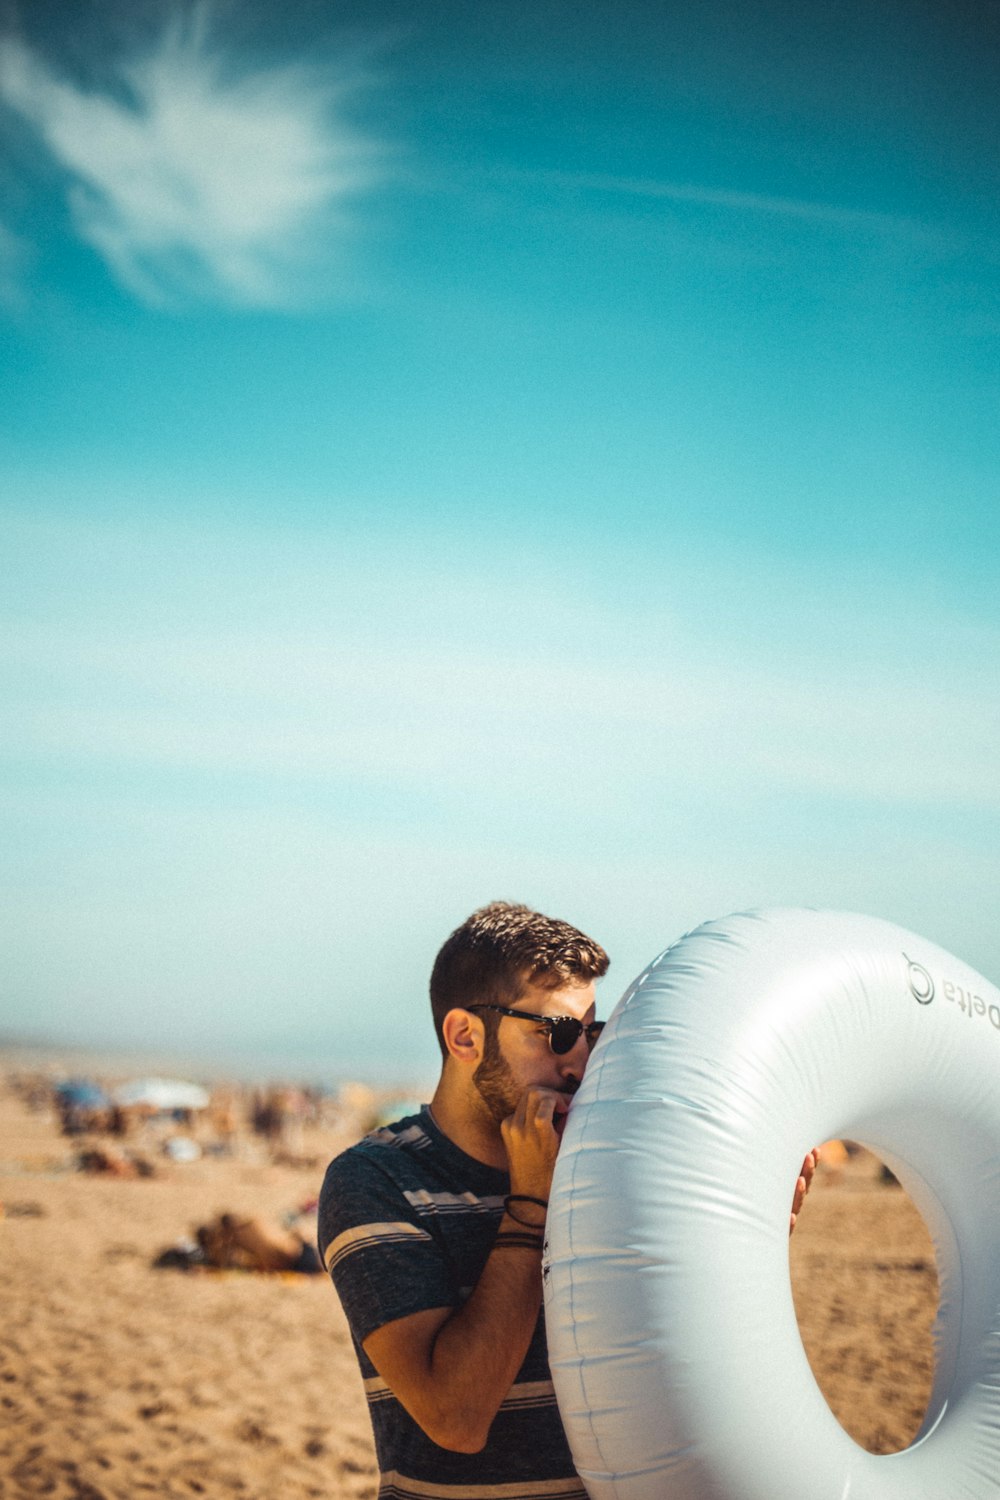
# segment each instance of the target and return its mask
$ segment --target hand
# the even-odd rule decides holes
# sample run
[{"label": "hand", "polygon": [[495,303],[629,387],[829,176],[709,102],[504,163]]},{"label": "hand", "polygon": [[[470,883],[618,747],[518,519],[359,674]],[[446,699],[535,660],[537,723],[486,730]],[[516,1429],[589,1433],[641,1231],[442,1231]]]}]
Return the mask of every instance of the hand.
[{"label": "hand", "polygon": [[508,1158],[512,1193],[522,1193],[545,1199],[549,1197],[554,1166],[560,1143],[560,1126],[568,1108],[567,1097],[557,1090],[533,1086],[525,1090],[513,1114],[501,1123],[501,1132]]},{"label": "hand", "polygon": [[794,1230],[798,1215],[812,1182],[815,1171],[820,1155],[819,1148],[814,1148],[805,1158],[795,1188],[789,1226],[789,1235]]}]

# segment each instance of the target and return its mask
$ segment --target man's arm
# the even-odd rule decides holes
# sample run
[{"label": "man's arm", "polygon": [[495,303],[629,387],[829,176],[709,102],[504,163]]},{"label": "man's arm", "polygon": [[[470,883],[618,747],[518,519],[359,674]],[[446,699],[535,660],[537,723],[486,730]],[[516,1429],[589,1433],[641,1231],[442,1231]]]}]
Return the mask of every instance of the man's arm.
[{"label": "man's arm", "polygon": [[[479,1452],[485,1444],[491,1423],[510,1388],[530,1346],[541,1301],[540,1248],[500,1242],[492,1250],[475,1289],[461,1308],[435,1308],[398,1319],[375,1330],[364,1342],[365,1352],[405,1409],[438,1446],[462,1452]],[[547,1200],[559,1141],[553,1117],[564,1108],[564,1100],[552,1091],[535,1087],[526,1091],[514,1115],[502,1125],[510,1164],[511,1192]],[[505,1213],[499,1233],[531,1233]],[[528,1205],[525,1214],[537,1222],[540,1239],[545,1210]]]},{"label": "man's arm", "polygon": [[513,1383],[529,1347],[538,1314],[541,1291],[539,1252],[530,1248],[514,1247],[491,1253],[475,1291],[460,1310],[445,1308],[414,1314],[381,1327],[364,1342],[365,1351],[393,1393],[431,1440],[444,1448],[467,1453],[479,1452],[485,1445],[492,1420]]},{"label": "man's arm", "polygon": [[[538,1315],[542,1291],[539,1248],[508,1246],[492,1250],[475,1289],[463,1306],[433,1308],[387,1322],[364,1339],[364,1350],[394,1395],[433,1442],[446,1449],[474,1454],[485,1446],[491,1424],[528,1351]],[[547,1200],[559,1142],[553,1116],[564,1109],[564,1101],[550,1090],[528,1089],[515,1114],[502,1127],[511,1165],[511,1191]],[[791,1228],[812,1178],[818,1153],[809,1153],[796,1183]],[[499,1232],[526,1233],[524,1225],[504,1215]],[[527,1211],[542,1229],[544,1210],[529,1207]]]}]

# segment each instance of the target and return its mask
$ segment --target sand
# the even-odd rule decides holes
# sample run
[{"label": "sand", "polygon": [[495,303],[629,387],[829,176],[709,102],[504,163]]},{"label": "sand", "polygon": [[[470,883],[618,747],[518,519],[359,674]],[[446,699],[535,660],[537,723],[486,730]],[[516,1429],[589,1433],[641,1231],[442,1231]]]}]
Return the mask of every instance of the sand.
[{"label": "sand", "polygon": [[816,1379],[838,1421],[861,1446],[874,1453],[893,1453],[909,1445],[920,1428],[930,1396],[934,1365],[931,1330],[939,1298],[933,1245],[922,1219],[903,1189],[880,1181],[881,1164],[868,1153],[860,1153],[836,1173],[819,1173],[790,1243],[791,1284],[802,1340]]},{"label": "sand", "polygon": [[[274,1163],[259,1142],[240,1133],[234,1156],[179,1163],[156,1161],[156,1175],[147,1179],[96,1178],[74,1170],[80,1142],[63,1137],[51,1112],[30,1112],[8,1082],[0,1084],[0,1305],[0,1496],[78,1500],[133,1500],[144,1495],[348,1500],[375,1495],[376,1469],[361,1384],[340,1306],[325,1277],[156,1270],[151,1263],[158,1252],[220,1208],[277,1217],[317,1192],[324,1164],[352,1135],[351,1123],[301,1130],[293,1160]],[[817,1182],[793,1239],[792,1270],[804,1341],[820,1382],[843,1425],[872,1452],[904,1447],[919,1426],[929,1390],[932,1361],[929,1330],[936,1300],[933,1255],[922,1224],[900,1189],[880,1185],[873,1159],[862,1156]]]}]

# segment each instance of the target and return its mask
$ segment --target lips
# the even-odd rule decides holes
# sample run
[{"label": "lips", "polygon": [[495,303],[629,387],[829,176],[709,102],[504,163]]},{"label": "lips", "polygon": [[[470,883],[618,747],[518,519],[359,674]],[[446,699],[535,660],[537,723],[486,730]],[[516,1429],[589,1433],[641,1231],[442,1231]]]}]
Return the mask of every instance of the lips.
[{"label": "lips", "polygon": [[562,1090],[558,1091],[560,1098],[565,1101],[565,1110],[555,1113],[553,1119],[553,1126],[558,1135],[562,1136],[576,1089],[568,1090]]}]

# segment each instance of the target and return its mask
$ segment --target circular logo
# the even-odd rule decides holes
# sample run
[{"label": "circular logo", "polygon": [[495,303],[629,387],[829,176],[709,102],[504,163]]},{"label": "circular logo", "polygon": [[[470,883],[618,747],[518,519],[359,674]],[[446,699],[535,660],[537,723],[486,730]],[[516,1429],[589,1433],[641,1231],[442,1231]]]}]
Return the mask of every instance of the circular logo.
[{"label": "circular logo", "polygon": [[921,965],[909,959],[904,952],[903,956],[907,963],[907,977],[910,991],[919,1004],[926,1005],[933,1000],[935,992],[934,982],[929,972]]}]

